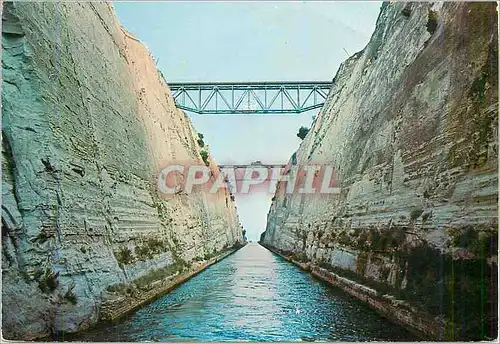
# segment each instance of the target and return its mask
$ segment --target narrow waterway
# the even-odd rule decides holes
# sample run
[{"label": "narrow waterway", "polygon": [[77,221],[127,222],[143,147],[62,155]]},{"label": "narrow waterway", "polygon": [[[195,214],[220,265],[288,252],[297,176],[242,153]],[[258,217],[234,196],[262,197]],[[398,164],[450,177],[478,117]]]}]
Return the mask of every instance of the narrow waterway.
[{"label": "narrow waterway", "polygon": [[287,261],[254,243],[246,246],[234,254],[214,265],[168,294],[145,306],[117,324],[100,327],[78,335],[75,339],[85,341],[237,341],[243,340],[258,341],[338,341],[392,340],[407,341],[417,339],[410,333],[379,315],[361,303],[342,292],[314,278]]}]

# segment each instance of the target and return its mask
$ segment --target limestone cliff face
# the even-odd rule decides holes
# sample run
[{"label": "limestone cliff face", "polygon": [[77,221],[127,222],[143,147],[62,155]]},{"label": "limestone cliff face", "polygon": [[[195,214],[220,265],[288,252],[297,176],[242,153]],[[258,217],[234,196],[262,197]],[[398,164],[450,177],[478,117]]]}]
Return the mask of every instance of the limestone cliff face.
[{"label": "limestone cliff face", "polygon": [[[2,328],[5,338],[26,339],[49,335],[59,331],[71,332],[86,328],[107,314],[111,317],[140,303],[146,295],[154,295],[170,286],[173,276],[187,275],[234,245],[243,243],[242,232],[230,194],[222,190],[216,195],[180,194],[168,199],[160,198],[156,190],[156,173],[168,164],[203,164],[195,132],[187,116],[175,106],[169,90],[145,46],[121,28],[110,5],[105,3],[24,3],[3,4],[2,53],[3,80],[2,87]],[[215,162],[211,160],[211,167],[216,170]]]},{"label": "limestone cliff face", "polygon": [[[341,194],[326,196],[293,194],[285,195],[281,184],[269,211],[267,228],[260,241],[300,261],[306,261],[373,288],[381,295],[387,293],[409,302],[414,312],[423,311],[436,324],[436,328],[421,326],[420,330],[436,338],[488,338],[496,335],[497,263],[498,103],[497,16],[495,3],[383,3],[373,36],[364,50],[351,57],[341,65],[327,100],[295,155],[297,162],[291,173],[310,163],[333,165]],[[412,327],[419,319],[404,319]]]}]

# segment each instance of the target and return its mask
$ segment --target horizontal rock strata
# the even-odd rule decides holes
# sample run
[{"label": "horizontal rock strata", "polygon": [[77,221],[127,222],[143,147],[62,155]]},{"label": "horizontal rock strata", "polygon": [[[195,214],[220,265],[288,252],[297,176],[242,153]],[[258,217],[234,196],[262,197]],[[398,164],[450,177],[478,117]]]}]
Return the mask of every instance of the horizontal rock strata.
[{"label": "horizontal rock strata", "polygon": [[[334,166],[336,183],[342,192],[330,195],[286,194],[284,182],[280,183],[269,213],[267,227],[261,238],[262,243],[282,253],[374,289],[378,295],[388,294],[409,304],[416,311],[405,323],[436,339],[487,339],[496,337],[497,302],[498,208],[498,47],[496,3],[383,3],[373,36],[366,48],[346,60],[338,71],[326,102],[290,163],[292,176],[309,163]],[[422,313],[439,326],[422,327],[418,324],[423,318]]]},{"label": "horizontal rock strata", "polygon": [[[180,194],[164,199],[156,192],[158,171],[170,164],[204,164],[198,137],[187,116],[175,106],[168,87],[146,47],[121,27],[111,6],[105,2],[65,3],[3,2],[2,49],[3,84],[2,89],[2,275],[2,328],[4,337],[10,339],[29,339],[47,336],[59,332],[73,332],[87,328],[104,316],[122,312],[111,307],[109,300],[125,300],[131,304],[138,304],[137,295],[143,293],[153,296],[164,289],[156,287],[169,279],[194,273],[221,254],[245,242],[231,195],[224,188],[212,196],[204,193]],[[213,171],[219,170],[211,157],[207,162]]]}]

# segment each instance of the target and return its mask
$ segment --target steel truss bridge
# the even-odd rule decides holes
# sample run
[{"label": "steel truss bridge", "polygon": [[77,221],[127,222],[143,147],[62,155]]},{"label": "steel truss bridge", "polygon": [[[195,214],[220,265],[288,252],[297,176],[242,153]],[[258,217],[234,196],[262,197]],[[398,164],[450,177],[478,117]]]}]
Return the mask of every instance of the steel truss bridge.
[{"label": "steel truss bridge", "polygon": [[332,85],[331,81],[313,81],[279,82],[244,82],[240,83],[232,82],[208,82],[168,83],[169,87],[172,92],[177,108],[200,114],[295,114],[319,108],[324,104]]},{"label": "steel truss bridge", "polygon": [[268,171],[268,176],[267,180],[277,180],[277,178],[272,178],[272,169],[276,168],[280,168],[282,169],[287,167],[287,165],[281,164],[264,164],[258,163],[260,164],[251,163],[253,164],[225,165],[218,165],[220,171],[227,169],[233,169],[235,173],[235,181],[245,181],[245,171],[241,171],[241,169],[252,168],[266,168]]}]

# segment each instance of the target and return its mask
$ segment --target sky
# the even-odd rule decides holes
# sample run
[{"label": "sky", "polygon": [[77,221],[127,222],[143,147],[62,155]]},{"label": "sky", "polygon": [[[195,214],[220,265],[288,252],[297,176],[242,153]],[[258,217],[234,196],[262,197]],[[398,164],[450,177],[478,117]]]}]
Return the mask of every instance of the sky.
[{"label": "sky", "polygon": [[[188,2],[170,1],[166,2],[113,2],[114,7],[122,26],[146,44],[167,82],[268,81],[332,80],[340,64],[349,56],[363,49],[371,37],[382,2],[286,1],[225,2],[219,1]],[[264,163],[285,163],[302,142],[296,135],[300,126],[310,127],[313,117],[319,109],[296,115],[201,115],[188,113],[197,131],[202,133],[211,153],[219,164],[237,163],[243,164],[258,160]],[[250,240],[256,241],[265,229],[267,215],[273,195],[262,192],[244,196],[236,194],[238,214]]]}]

